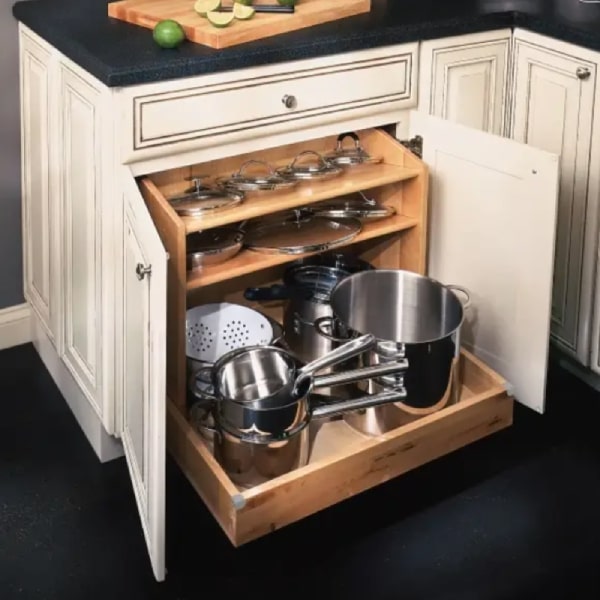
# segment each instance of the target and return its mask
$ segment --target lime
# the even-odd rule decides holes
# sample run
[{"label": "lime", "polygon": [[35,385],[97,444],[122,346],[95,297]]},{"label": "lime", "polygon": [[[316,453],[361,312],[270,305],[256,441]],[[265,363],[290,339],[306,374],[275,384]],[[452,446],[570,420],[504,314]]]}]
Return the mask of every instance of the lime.
[{"label": "lime", "polygon": [[207,17],[208,21],[214,26],[220,28],[228,27],[235,18],[233,13],[217,12],[208,12]]},{"label": "lime", "polygon": [[164,48],[174,48],[180,45],[185,39],[185,33],[182,27],[177,21],[170,19],[160,21],[156,24],[153,30],[153,39],[158,45]]},{"label": "lime", "polygon": [[294,6],[297,4],[297,0],[278,0],[278,2],[280,5],[289,6]]},{"label": "lime", "polygon": [[255,13],[255,9],[251,6],[244,5],[236,1],[233,6],[233,14],[236,19],[243,20],[247,20],[253,17]]},{"label": "lime", "polygon": [[206,17],[207,12],[216,11],[220,8],[221,4],[221,0],[197,0],[194,5],[194,10],[198,13],[203,17]]}]

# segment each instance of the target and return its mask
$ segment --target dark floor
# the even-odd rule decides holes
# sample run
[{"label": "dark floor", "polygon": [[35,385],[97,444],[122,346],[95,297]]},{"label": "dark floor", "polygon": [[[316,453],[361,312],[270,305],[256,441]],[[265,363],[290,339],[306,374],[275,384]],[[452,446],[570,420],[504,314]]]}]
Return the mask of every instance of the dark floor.
[{"label": "dark floor", "polygon": [[27,599],[158,599],[257,598],[335,598],[458,600],[545,599],[600,599],[600,396],[557,367],[550,370],[548,413],[542,417],[517,407],[514,427],[407,475],[235,551],[175,466],[168,462],[167,531],[167,582],[154,583],[123,458],[101,466],[30,344],[0,353],[0,600]]}]

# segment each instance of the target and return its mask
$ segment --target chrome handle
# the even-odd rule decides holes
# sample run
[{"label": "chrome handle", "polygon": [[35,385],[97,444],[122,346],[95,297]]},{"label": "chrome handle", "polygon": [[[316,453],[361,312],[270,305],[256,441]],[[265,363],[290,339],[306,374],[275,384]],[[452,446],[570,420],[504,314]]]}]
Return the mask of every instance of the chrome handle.
[{"label": "chrome handle", "polygon": [[150,275],[152,271],[152,266],[150,265],[143,265],[142,263],[138,263],[136,267],[136,273],[137,277],[140,281],[143,280],[146,275]]},{"label": "chrome handle", "polygon": [[365,367],[358,369],[326,375],[318,376],[313,379],[313,388],[331,387],[341,385],[358,382],[369,379],[399,374],[405,372],[409,367],[408,360],[404,359],[391,363],[385,363],[374,366]]},{"label": "chrome handle", "polygon": [[282,102],[286,108],[291,109],[292,109],[296,108],[297,104],[297,100],[295,96],[285,94],[282,99]]},{"label": "chrome handle", "polygon": [[395,402],[402,402],[407,396],[406,389],[399,389],[395,390],[390,390],[371,395],[365,396],[355,399],[340,401],[333,401],[329,404],[325,404],[314,408],[312,411],[312,418],[317,419],[327,418],[340,415],[346,412],[361,410]]},{"label": "chrome handle", "polygon": [[576,76],[581,80],[588,80],[591,75],[591,70],[585,67],[578,67],[576,70]]}]

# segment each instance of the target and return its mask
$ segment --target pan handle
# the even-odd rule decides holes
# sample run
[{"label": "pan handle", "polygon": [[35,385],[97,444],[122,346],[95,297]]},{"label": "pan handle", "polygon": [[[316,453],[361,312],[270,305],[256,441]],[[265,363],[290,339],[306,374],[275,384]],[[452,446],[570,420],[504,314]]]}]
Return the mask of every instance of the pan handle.
[{"label": "pan handle", "polygon": [[377,377],[396,375],[405,371],[409,368],[408,360],[403,359],[396,362],[383,364],[342,372],[319,376],[313,378],[313,388],[329,387],[354,383]]},{"label": "pan handle", "polygon": [[402,401],[406,398],[408,392],[403,388],[386,391],[376,394],[368,395],[355,399],[333,402],[329,404],[325,404],[315,407],[311,416],[314,419],[327,418],[340,415],[347,412],[365,409],[386,404]]},{"label": "pan handle", "polygon": [[345,361],[371,349],[375,346],[376,338],[371,334],[366,334],[355,339],[348,341],[332,351],[308,363],[298,371],[296,379],[292,393],[294,398],[299,398],[306,395],[312,387],[313,374],[323,369]]}]

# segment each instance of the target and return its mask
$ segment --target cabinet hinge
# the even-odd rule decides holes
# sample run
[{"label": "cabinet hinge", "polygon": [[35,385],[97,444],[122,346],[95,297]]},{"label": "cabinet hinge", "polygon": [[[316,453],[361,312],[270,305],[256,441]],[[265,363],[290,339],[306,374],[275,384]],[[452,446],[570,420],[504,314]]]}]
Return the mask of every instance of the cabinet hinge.
[{"label": "cabinet hinge", "polygon": [[400,140],[400,143],[408,149],[414,154],[420,158],[422,158],[423,150],[423,137],[418,135],[408,140]]}]

